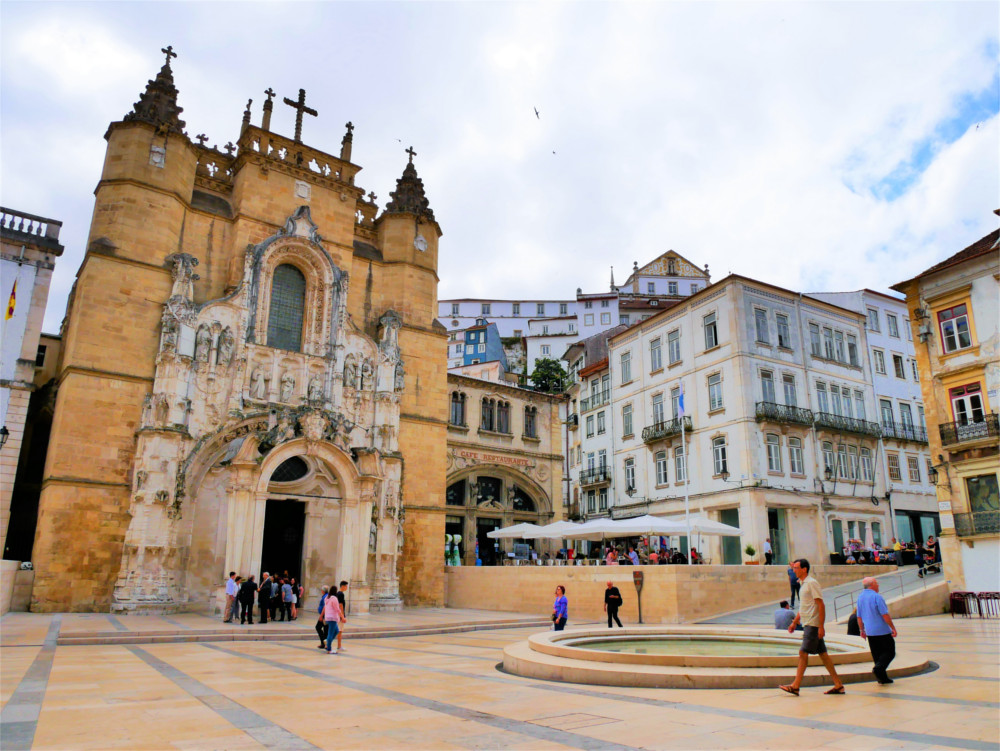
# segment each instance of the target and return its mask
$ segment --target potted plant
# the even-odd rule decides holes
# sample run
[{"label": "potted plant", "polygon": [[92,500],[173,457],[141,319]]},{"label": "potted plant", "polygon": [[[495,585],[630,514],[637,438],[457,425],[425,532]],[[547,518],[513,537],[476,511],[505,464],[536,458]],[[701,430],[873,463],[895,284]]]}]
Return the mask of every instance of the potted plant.
[{"label": "potted plant", "polygon": [[745,562],[746,565],[759,565],[759,561],[753,559],[756,554],[756,550],[752,544],[747,544],[744,550],[745,553],[750,560]]}]

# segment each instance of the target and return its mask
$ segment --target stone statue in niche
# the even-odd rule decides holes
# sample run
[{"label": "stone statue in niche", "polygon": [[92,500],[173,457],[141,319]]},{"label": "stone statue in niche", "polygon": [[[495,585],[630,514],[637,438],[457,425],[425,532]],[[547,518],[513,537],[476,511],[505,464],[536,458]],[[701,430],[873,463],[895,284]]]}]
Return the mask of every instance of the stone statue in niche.
[{"label": "stone statue in niche", "polygon": [[135,483],[135,488],[136,492],[141,491],[146,480],[149,474],[144,470],[140,470],[136,472]]},{"label": "stone statue in niche", "polygon": [[373,389],[374,369],[370,360],[366,358],[363,362],[361,372],[361,385],[360,387],[362,391],[372,391]]},{"label": "stone statue in niche", "polygon": [[290,402],[294,393],[295,387],[295,378],[290,372],[285,371],[280,380],[280,401],[285,402]]},{"label": "stone statue in niche", "polygon": [[226,327],[220,335],[217,357],[218,364],[224,367],[229,365],[232,358],[234,347],[234,337],[230,328]]},{"label": "stone statue in niche", "polygon": [[400,316],[394,310],[389,310],[378,320],[381,327],[381,338],[379,344],[379,350],[387,358],[397,358],[399,353],[398,340],[398,333],[402,323]]},{"label": "stone statue in niche", "polygon": [[369,544],[369,553],[375,553],[377,548],[377,529],[378,525],[377,508],[373,505],[370,523]]},{"label": "stone statue in niche", "polygon": [[195,358],[198,362],[208,362],[211,347],[212,337],[211,333],[207,325],[204,324],[198,328],[196,337]]},{"label": "stone statue in niche", "polygon": [[263,368],[259,365],[254,368],[251,375],[250,391],[250,397],[255,399],[262,400],[266,399],[267,393],[267,377]]},{"label": "stone statue in niche", "polygon": [[397,554],[402,552],[404,544],[404,534],[405,512],[404,507],[400,503],[397,519],[397,532],[396,536]]},{"label": "stone statue in niche", "polygon": [[160,425],[165,425],[167,421],[169,409],[169,404],[167,398],[163,395],[158,395],[155,399],[155,410],[156,422]]},{"label": "stone statue in niche", "polygon": [[172,318],[168,318],[163,322],[162,331],[161,350],[167,351],[168,350],[172,351],[176,349],[178,337],[178,324],[176,320]]},{"label": "stone statue in niche", "polygon": [[324,396],[322,378],[318,375],[311,377],[308,387],[308,398],[310,402],[317,402],[322,401]]},{"label": "stone statue in niche", "polygon": [[403,391],[405,384],[405,372],[403,362],[399,361],[395,366],[394,375],[394,390],[398,392]]},{"label": "stone statue in niche", "polygon": [[344,374],[344,388],[357,389],[357,372],[355,362],[353,355],[349,355],[345,363]]}]

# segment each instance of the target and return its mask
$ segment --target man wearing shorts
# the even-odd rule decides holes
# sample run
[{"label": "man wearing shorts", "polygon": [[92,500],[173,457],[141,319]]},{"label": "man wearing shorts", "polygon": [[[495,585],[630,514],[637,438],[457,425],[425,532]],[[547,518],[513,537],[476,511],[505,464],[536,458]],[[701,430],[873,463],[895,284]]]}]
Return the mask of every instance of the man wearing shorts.
[{"label": "man wearing shorts", "polygon": [[808,662],[809,654],[818,654],[833,680],[835,686],[824,693],[829,694],[845,694],[844,686],[837,673],[824,643],[825,630],[824,626],[826,613],[820,586],[817,580],[809,575],[810,564],[804,557],[793,562],[792,567],[801,586],[800,593],[800,610],[788,628],[789,633],[793,633],[797,624],[801,623],[803,627],[803,637],[800,649],[796,676],[792,684],[779,686],[783,691],[798,696],[800,687]]}]

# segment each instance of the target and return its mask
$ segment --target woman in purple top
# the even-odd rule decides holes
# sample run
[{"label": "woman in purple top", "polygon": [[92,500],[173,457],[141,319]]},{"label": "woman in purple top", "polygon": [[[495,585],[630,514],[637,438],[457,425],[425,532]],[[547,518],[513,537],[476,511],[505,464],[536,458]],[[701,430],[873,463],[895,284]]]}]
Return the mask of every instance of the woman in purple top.
[{"label": "woman in purple top", "polygon": [[565,593],[565,587],[559,584],[555,590],[555,594],[556,598],[554,603],[553,614],[554,630],[559,631],[564,630],[568,616],[568,602]]}]

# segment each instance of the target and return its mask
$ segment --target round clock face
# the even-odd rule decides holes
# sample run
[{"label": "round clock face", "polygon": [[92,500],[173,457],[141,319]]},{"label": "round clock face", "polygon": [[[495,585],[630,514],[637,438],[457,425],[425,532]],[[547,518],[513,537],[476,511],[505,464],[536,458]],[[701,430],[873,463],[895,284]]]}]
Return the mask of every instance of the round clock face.
[{"label": "round clock face", "polygon": [[426,251],[428,245],[426,239],[422,235],[418,234],[415,239],[413,244],[416,249],[421,252]]}]

